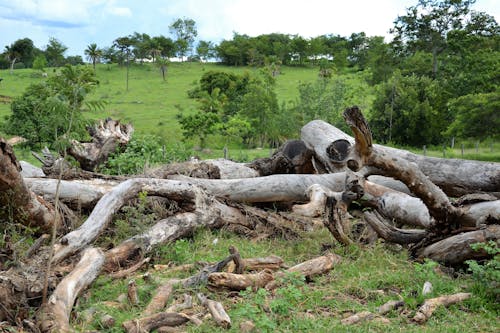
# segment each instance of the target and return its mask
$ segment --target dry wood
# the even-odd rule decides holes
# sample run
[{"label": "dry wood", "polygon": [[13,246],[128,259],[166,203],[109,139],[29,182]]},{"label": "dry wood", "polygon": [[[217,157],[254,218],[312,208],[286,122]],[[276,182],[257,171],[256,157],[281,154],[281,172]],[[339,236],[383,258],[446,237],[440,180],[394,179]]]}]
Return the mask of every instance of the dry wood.
[{"label": "dry wood", "polygon": [[414,229],[400,229],[393,226],[386,222],[386,220],[378,213],[376,211],[372,212],[366,212],[363,213],[364,220],[375,230],[380,237],[390,242],[404,245],[408,244],[417,243],[424,239],[428,234],[428,232],[424,230]]},{"label": "dry wood", "polygon": [[71,146],[68,150],[68,154],[74,157],[79,162],[82,169],[88,171],[93,171],[98,166],[103,163],[108,159],[109,155],[113,153],[118,149],[126,145],[130,140],[134,131],[131,124],[120,124],[120,122],[107,118],[109,119],[99,121],[95,126],[87,128],[92,138],[92,142],[87,142],[81,143],[75,140],[71,140]]},{"label": "dry wood", "polygon": [[309,260],[291,267],[286,272],[293,273],[298,273],[306,278],[310,278],[315,276],[324,274],[328,272],[334,268],[334,266],[340,263],[343,257],[333,253],[328,253],[328,254]]},{"label": "dry wood", "polygon": [[149,332],[157,328],[164,326],[179,326],[185,324],[190,320],[184,315],[179,313],[171,312],[161,312],[156,314],[149,316],[127,321],[122,324],[122,325],[128,333],[138,333]]},{"label": "dry wood", "polygon": [[274,271],[282,268],[286,268],[283,259],[277,256],[271,255],[271,256],[259,258],[247,258],[243,259],[244,264],[246,271],[258,271],[262,270],[267,269]]},{"label": "dry wood", "polygon": [[368,311],[364,311],[357,313],[346,318],[341,320],[342,325],[352,325],[363,321],[367,321],[371,320],[375,318],[374,314]]},{"label": "dry wood", "polygon": [[209,299],[201,293],[198,293],[197,296],[201,304],[207,308],[210,313],[217,324],[217,325],[221,326],[225,328],[231,328],[231,320],[221,303],[213,300]]},{"label": "dry wood", "polygon": [[[500,186],[500,163],[463,160],[457,159],[446,159],[422,156],[404,150],[396,149],[379,145],[373,145],[377,150],[383,152],[385,155],[405,160],[411,163],[415,163],[420,170],[435,184],[439,186],[445,193],[451,196],[460,196],[468,193],[477,192],[493,192],[498,193]],[[352,146],[354,143],[354,138],[335,127],[321,120],[314,120],[305,125],[301,131],[301,137],[308,147],[314,150],[316,159],[326,166],[330,172],[344,170],[346,163],[334,163],[326,151],[334,141],[340,140],[344,140],[347,146]],[[346,147],[346,156],[350,148]]]},{"label": "dry wood", "polygon": [[459,293],[451,295],[446,295],[426,300],[422,306],[417,310],[417,312],[413,318],[413,321],[418,322],[416,323],[422,324],[426,322],[432,315],[438,306],[443,306],[447,307],[447,306],[461,302],[471,297],[471,293]]},{"label": "dry wood", "polygon": [[24,182],[20,172],[21,168],[15,156],[11,146],[7,144],[3,138],[0,138],[0,207],[3,207],[0,211],[0,217],[7,221],[11,219],[32,227],[37,227],[43,232],[50,232],[54,223],[57,228],[61,225],[61,219],[55,210],[54,206],[29,190]]},{"label": "dry wood", "polygon": [[141,260],[135,264],[128,268],[109,274],[108,276],[114,279],[118,279],[126,277],[134,273],[141,268],[144,264],[149,263],[150,259],[149,257],[148,257]]},{"label": "dry wood", "polygon": [[128,282],[127,296],[128,300],[131,305],[138,305],[139,301],[138,296],[137,285],[135,281],[133,279]]},{"label": "dry wood", "polygon": [[208,285],[213,288],[218,289],[240,290],[244,290],[249,287],[256,289],[265,287],[269,283],[274,280],[273,272],[267,269],[260,272],[254,273],[241,274],[237,274],[225,272],[211,273],[208,277]]},{"label": "dry wood", "polygon": [[476,243],[487,242],[490,240],[496,240],[500,239],[500,225],[490,225],[482,229],[468,232],[464,232],[444,239],[434,243],[422,249],[417,251],[417,255],[420,259],[427,258],[449,265],[455,265],[470,259],[480,259],[485,258],[488,256],[486,252],[482,250],[476,251],[472,249],[470,245]]},{"label": "dry wood", "polygon": [[47,305],[42,309],[40,317],[40,327],[42,332],[71,332],[69,323],[70,315],[74,303],[79,294],[91,284],[98,275],[104,262],[104,255],[101,250],[94,248],[89,248],[83,252],[82,257],[72,272],[65,277],[59,284],[51,296]]},{"label": "dry wood", "polygon": [[404,301],[400,300],[396,301],[397,300],[393,300],[385,303],[378,308],[377,311],[380,315],[383,315],[388,313],[393,310],[401,307],[405,305]]},{"label": "dry wood", "polygon": [[174,304],[167,308],[166,312],[179,312],[183,310],[192,308],[193,306],[193,300],[192,296],[188,294],[185,294],[183,295],[184,301],[181,303]]},{"label": "dry wood", "polygon": [[241,257],[239,252],[237,248],[231,245],[229,248],[229,251],[233,258],[233,263],[234,261],[235,267],[234,272],[237,274],[242,274],[245,268],[245,264]]},{"label": "dry wood", "polygon": [[[150,302],[142,313],[142,316],[149,316],[163,309],[167,303],[168,299],[171,297],[174,286],[180,281],[177,279],[171,279],[164,283],[156,289],[155,293]],[[172,311],[166,311],[169,312],[174,312]]]}]

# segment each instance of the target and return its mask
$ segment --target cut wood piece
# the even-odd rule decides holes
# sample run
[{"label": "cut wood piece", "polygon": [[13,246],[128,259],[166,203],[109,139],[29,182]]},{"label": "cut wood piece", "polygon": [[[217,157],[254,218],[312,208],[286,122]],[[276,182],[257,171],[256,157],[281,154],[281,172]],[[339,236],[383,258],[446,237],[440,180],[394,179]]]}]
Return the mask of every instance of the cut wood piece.
[{"label": "cut wood piece", "polygon": [[422,324],[426,322],[432,315],[438,306],[443,306],[447,307],[447,306],[461,302],[471,297],[471,293],[458,293],[451,295],[446,295],[426,300],[422,306],[418,310],[413,319],[416,323]]},{"label": "cut wood piece", "polygon": [[281,268],[287,268],[282,258],[277,256],[271,255],[271,256],[259,258],[247,258],[243,259],[244,264],[246,271],[258,271],[262,270],[267,269],[275,271]]},{"label": "cut wood piece", "polygon": [[42,232],[50,233],[54,224],[57,229],[62,225],[61,217],[55,209],[53,205],[36,195],[28,189],[20,173],[21,168],[10,145],[8,145],[4,139],[0,137],[0,208],[0,219],[7,221],[12,220],[28,226],[38,228]]},{"label": "cut wood piece", "polygon": [[363,321],[367,321],[371,320],[375,318],[374,314],[368,311],[364,311],[357,313],[346,318],[341,320],[342,325],[352,325]]},{"label": "cut wood piece", "polygon": [[244,261],[243,261],[237,248],[231,245],[229,248],[229,251],[233,258],[233,262],[235,266],[234,272],[237,274],[242,274],[245,268],[245,266]]},{"label": "cut wood piece", "polygon": [[182,303],[174,304],[168,308],[167,309],[166,311],[169,312],[178,312],[183,310],[192,308],[193,306],[193,301],[192,296],[188,294],[184,294],[183,296],[184,300]]},{"label": "cut wood piece", "polygon": [[210,287],[218,289],[240,290],[244,290],[249,287],[253,289],[263,288],[269,283],[274,280],[273,272],[267,269],[257,273],[238,274],[223,272],[215,273],[211,273],[208,277],[208,283]]},{"label": "cut wood piece", "polygon": [[470,259],[482,259],[488,257],[488,254],[483,250],[474,251],[470,245],[477,243],[481,243],[500,239],[500,225],[490,225],[482,229],[474,231],[466,232],[446,238],[440,241],[434,243],[416,252],[419,259],[429,258],[438,262],[449,265],[456,265]]},{"label": "cut wood piece", "polygon": [[179,326],[185,324],[190,320],[184,315],[179,313],[169,312],[162,312],[149,316],[140,318],[127,321],[122,324],[127,333],[137,333],[150,332],[155,329],[164,326]]},{"label": "cut wood piece", "polygon": [[342,257],[336,254],[332,253],[328,253],[328,254],[309,260],[291,267],[286,272],[293,273],[297,273],[308,278],[308,279],[317,275],[325,274],[334,268],[334,266],[338,264],[342,261]]},{"label": "cut wood piece", "polygon": [[126,269],[121,270],[108,275],[110,277],[114,279],[118,279],[126,277],[134,273],[141,268],[144,264],[149,263],[150,259],[149,257],[148,257],[141,260],[135,264],[130,267]]},{"label": "cut wood piece", "polygon": [[98,275],[104,262],[104,255],[100,249],[90,248],[83,252],[82,257],[71,273],[66,276],[59,284],[49,299],[48,304],[41,310],[40,319],[40,327],[42,332],[70,332],[71,328],[69,324],[71,310],[78,295],[90,285]]},{"label": "cut wood piece", "polygon": [[132,279],[128,283],[127,296],[128,300],[131,305],[138,305],[139,301],[136,281]]},{"label": "cut wood piece", "polygon": [[[489,162],[473,161],[458,159],[446,159],[422,156],[404,150],[378,145],[373,145],[377,150],[384,153],[387,156],[396,157],[415,164],[425,175],[429,177],[430,181],[437,185],[449,196],[459,196],[470,193],[477,192],[489,192],[498,193],[500,188],[500,164],[495,162]],[[340,171],[345,169],[345,163],[335,163],[326,152],[331,143],[337,140],[345,140],[352,146],[355,142],[354,138],[335,127],[321,120],[314,120],[305,125],[301,131],[301,139],[306,143],[307,147],[314,150],[316,159],[326,166],[330,172]]]},{"label": "cut wood piece", "polygon": [[[150,302],[142,313],[142,316],[145,317],[150,316],[162,310],[166,305],[169,298],[171,297],[175,284],[179,283],[179,279],[171,279],[157,288]],[[172,311],[166,311],[169,312],[174,312]]]},{"label": "cut wood piece", "polygon": [[85,142],[81,143],[75,140],[71,140],[71,145],[68,150],[68,154],[74,157],[79,163],[82,169],[88,171],[94,171],[96,167],[104,163],[108,159],[109,155],[122,148],[127,145],[131,138],[134,130],[131,124],[122,124],[118,121],[108,118],[104,120],[101,120],[93,126],[88,128],[89,133],[92,138],[92,142]]},{"label": "cut wood piece", "polygon": [[404,306],[405,302],[401,300],[395,301],[397,300],[393,300],[385,303],[378,308],[377,311],[380,315],[384,315],[395,309],[399,308],[403,306]]},{"label": "cut wood piece", "polygon": [[197,296],[201,304],[207,308],[210,313],[217,324],[217,325],[221,326],[225,328],[231,328],[231,320],[221,303],[213,300],[209,299],[201,293],[198,293]]},{"label": "cut wood piece", "polygon": [[327,196],[331,196],[333,192],[329,190],[318,184],[314,184],[306,189],[306,194],[309,198],[309,202],[305,204],[297,204],[292,207],[292,211],[297,214],[304,216],[311,217],[317,217],[322,215],[325,209],[327,198]]}]

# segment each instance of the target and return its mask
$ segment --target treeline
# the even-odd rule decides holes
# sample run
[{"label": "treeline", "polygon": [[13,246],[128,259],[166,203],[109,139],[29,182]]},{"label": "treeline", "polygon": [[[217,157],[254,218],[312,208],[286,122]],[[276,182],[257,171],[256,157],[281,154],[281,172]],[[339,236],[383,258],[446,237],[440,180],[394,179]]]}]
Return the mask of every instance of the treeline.
[{"label": "treeline", "polygon": [[[221,64],[261,68],[259,74],[238,76],[215,72],[205,73],[196,89],[190,92],[191,97],[199,100],[199,109],[187,117],[181,112],[179,120],[187,138],[197,136],[203,144],[210,135],[218,135],[250,145],[270,144],[296,135],[299,128],[307,121],[319,118],[341,127],[345,125],[340,115],[346,106],[357,104],[366,109],[376,140],[415,146],[425,144],[441,144],[453,137],[483,139],[488,138],[499,139],[500,117],[499,71],[500,63],[500,27],[491,15],[470,9],[475,0],[418,0],[417,4],[407,9],[406,14],[396,18],[392,31],[394,39],[385,43],[383,36],[369,37],[363,32],[346,37],[330,34],[307,39],[297,35],[269,34],[252,37],[235,33],[231,40],[224,40],[218,46],[205,40],[194,44],[197,35],[196,24],[192,19],[178,19],[168,27],[173,38],[139,33],[117,38],[111,46],[100,48],[95,44],[89,45],[85,51],[86,58],[94,64],[101,61],[121,64],[149,59],[156,63],[164,75],[171,57],[196,61],[217,58]],[[27,37],[5,48],[4,55],[12,69],[17,62],[26,66],[43,67],[35,60],[44,56],[48,66],[58,66],[76,59],[64,57],[65,46],[52,38],[44,51],[35,49]],[[319,69],[317,82],[299,85],[299,99],[279,106],[274,89],[276,76],[280,75],[282,65],[315,66]],[[356,84],[344,79],[343,73],[361,73],[364,82]],[[364,85],[376,93],[374,101],[367,101]]]}]

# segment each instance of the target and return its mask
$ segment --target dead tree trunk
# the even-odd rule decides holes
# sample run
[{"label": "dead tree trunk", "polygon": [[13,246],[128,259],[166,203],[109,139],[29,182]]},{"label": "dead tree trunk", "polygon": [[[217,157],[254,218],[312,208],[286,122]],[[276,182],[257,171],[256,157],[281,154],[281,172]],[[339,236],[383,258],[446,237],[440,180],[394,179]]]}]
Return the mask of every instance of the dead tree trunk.
[{"label": "dead tree trunk", "polygon": [[81,143],[75,140],[72,141],[72,145],[68,150],[68,154],[74,157],[79,162],[82,169],[88,171],[94,171],[96,167],[106,161],[111,153],[115,152],[115,150],[124,146],[130,141],[133,132],[133,128],[131,124],[124,125],[117,121],[107,118],[109,119],[99,121],[95,126],[88,128],[88,132],[92,138],[92,142],[87,142]]},{"label": "dead tree trunk", "polygon": [[[388,156],[395,157],[416,164],[421,171],[435,184],[439,186],[447,195],[458,196],[475,192],[491,192],[500,195],[500,163],[474,161],[454,159],[444,159],[417,155],[407,151],[373,144],[374,149]],[[347,162],[345,158],[354,144],[355,139],[333,126],[321,120],[314,120],[304,126],[301,131],[301,136],[307,147],[314,150],[316,160],[320,161],[328,171],[333,172],[344,170]]]},{"label": "dead tree trunk", "polygon": [[58,228],[61,224],[61,219],[59,215],[55,210],[54,206],[32,192],[28,189],[21,176],[20,171],[20,166],[14,154],[11,146],[7,144],[3,138],[0,139],[0,217],[7,221],[18,222],[31,227],[37,227],[43,232],[50,232],[54,224]]}]

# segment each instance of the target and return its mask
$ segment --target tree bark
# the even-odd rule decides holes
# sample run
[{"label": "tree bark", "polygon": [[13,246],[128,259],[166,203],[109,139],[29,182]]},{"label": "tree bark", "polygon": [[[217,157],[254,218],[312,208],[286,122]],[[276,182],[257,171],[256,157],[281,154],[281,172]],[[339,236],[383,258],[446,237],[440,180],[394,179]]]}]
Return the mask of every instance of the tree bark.
[{"label": "tree bark", "polygon": [[441,296],[439,297],[426,300],[422,306],[418,310],[413,319],[416,323],[422,324],[426,322],[432,315],[438,306],[443,306],[447,307],[447,306],[461,302],[471,297],[471,293],[457,293],[457,294]]},{"label": "tree bark", "polygon": [[26,185],[20,173],[21,169],[12,149],[3,138],[0,138],[0,208],[0,217],[7,221],[18,222],[31,227],[39,228],[39,232],[51,232],[53,225],[58,229],[61,225],[61,217],[56,211],[53,205],[31,192]]},{"label": "tree bark", "polygon": [[212,273],[208,276],[208,283],[209,287],[218,289],[222,289],[237,290],[237,291],[244,290],[249,287],[253,289],[263,288],[269,283],[274,280],[273,273],[267,269],[256,273],[238,274],[224,272]]}]

